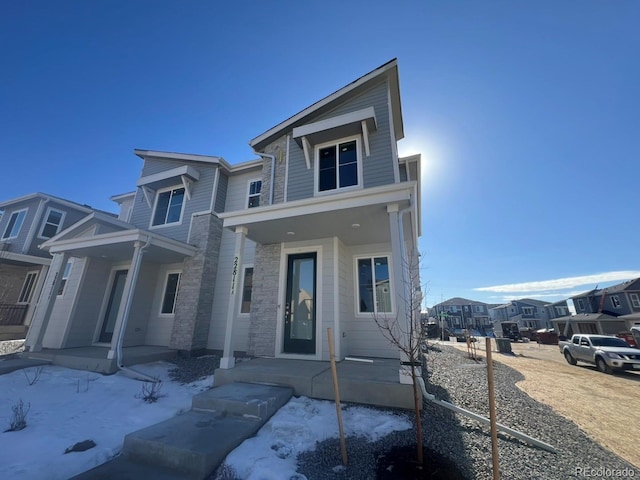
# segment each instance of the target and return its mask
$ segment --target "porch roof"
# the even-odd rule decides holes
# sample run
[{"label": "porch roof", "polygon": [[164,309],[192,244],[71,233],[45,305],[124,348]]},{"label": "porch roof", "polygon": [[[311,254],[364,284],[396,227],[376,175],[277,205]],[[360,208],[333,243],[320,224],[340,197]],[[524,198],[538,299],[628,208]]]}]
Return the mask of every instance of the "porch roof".
[{"label": "porch roof", "polygon": [[78,257],[91,257],[114,261],[123,261],[130,260],[133,255],[135,242],[141,242],[148,245],[145,251],[145,258],[160,263],[172,263],[181,261],[188,256],[193,256],[198,249],[191,245],[140,229],[129,229],[122,231],[96,235],[89,237],[79,237],[52,242],[49,247],[49,253],[66,253]]},{"label": "porch roof", "polygon": [[2,263],[19,266],[46,265],[50,265],[51,261],[51,257],[43,257],[0,250],[0,263]]},{"label": "porch roof", "polygon": [[417,182],[402,182],[402,183],[319,197],[218,214],[226,228],[244,227],[248,229],[247,238],[262,244],[310,240],[338,236],[347,246],[368,243],[385,243],[390,241],[389,217],[387,211],[387,205],[398,204],[400,208],[408,207],[411,203]]}]

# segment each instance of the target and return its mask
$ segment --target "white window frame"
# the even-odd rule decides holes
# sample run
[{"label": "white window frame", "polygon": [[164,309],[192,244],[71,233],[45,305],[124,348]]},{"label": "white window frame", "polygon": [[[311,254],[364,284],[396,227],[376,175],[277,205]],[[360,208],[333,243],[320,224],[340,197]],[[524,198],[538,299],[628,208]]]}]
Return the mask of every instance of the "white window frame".
[{"label": "white window frame", "polygon": [[636,293],[631,293],[629,294],[631,303],[634,308],[640,308],[640,295]]},{"label": "white window frame", "polygon": [[[255,269],[253,264],[245,264],[242,268],[241,288],[239,292],[239,296],[238,315],[245,317],[247,317],[250,315],[250,311],[248,312],[242,312],[242,307],[245,284],[246,274],[248,269],[252,269],[253,271],[252,275],[255,275]],[[251,309],[251,304],[253,300],[253,284],[254,286],[253,280],[254,276],[252,276],[252,298],[249,304],[249,308]]]},{"label": "white window frame", "polygon": [[[247,195],[246,208],[256,208],[260,206],[260,197],[262,189],[262,179],[260,178],[254,178],[247,181]],[[251,185],[256,182],[260,182],[261,184],[260,190],[259,192],[255,194],[251,194]],[[258,205],[252,206],[250,206],[250,202],[252,197],[258,197]]]},{"label": "white window frame", "polygon": [[61,278],[60,285],[58,289],[57,297],[63,297],[66,292],[66,285],[70,276],[71,272],[73,268],[73,259],[69,258],[67,262],[64,267],[61,271]]},{"label": "white window frame", "polygon": [[621,303],[619,297],[616,295],[612,295],[610,298],[611,303],[613,308],[616,309],[620,309],[621,307]]},{"label": "white window frame", "polygon": [[[320,144],[314,145],[314,195],[319,196],[335,194],[335,193],[361,189],[363,188],[363,175],[362,142],[360,135],[356,135],[334,140]],[[336,187],[335,189],[320,191],[319,188],[319,152],[321,149],[329,147],[333,145],[336,146],[342,143],[347,143],[355,140],[356,144],[357,172],[357,183],[358,184],[346,187],[339,187],[339,177],[337,178]],[[335,160],[339,163],[339,158]],[[339,169],[339,164],[335,167]]]},{"label": "white window frame", "polygon": [[[159,316],[162,317],[173,317],[175,314],[175,310],[178,292],[182,278],[182,270],[167,270],[164,279],[163,286],[160,297],[160,303],[158,308]],[[173,274],[178,274],[178,281],[176,287],[176,291],[174,295],[173,306],[172,312],[168,313],[163,313],[162,309],[164,304],[170,275],[175,275]]]},{"label": "white window frame", "polygon": [[[27,216],[28,208],[18,210],[14,211],[9,215],[9,219],[2,235],[1,240],[8,240],[13,239],[18,237]],[[21,213],[25,213],[19,221],[20,223],[14,236],[12,233],[16,227],[16,225],[18,222],[18,218]],[[10,232],[8,230],[10,224],[14,216],[16,216],[16,220]]]},{"label": "white window frame", "polygon": [[481,305],[476,305],[474,306],[475,308],[475,312],[478,313],[483,313],[483,309]]},{"label": "white window frame", "polygon": [[[165,228],[163,227],[181,225],[184,214],[185,205],[187,201],[187,194],[186,189],[183,184],[177,184],[170,187],[159,189],[156,192],[153,207],[151,211],[150,225],[149,229]],[[169,191],[177,190],[180,189],[184,189],[184,194],[183,199],[181,207],[180,216],[178,221],[169,223],[162,223],[157,225],[153,225],[153,223],[160,194]],[[171,200],[170,197],[169,204]],[[168,209],[167,212],[168,215]],[[166,221],[166,215],[165,218]]]},{"label": "white window frame", "polygon": [[[354,297],[355,303],[355,310],[354,310],[356,317],[371,317],[371,315],[391,316],[395,314],[396,310],[395,305],[395,296],[394,294],[395,288],[393,284],[393,267],[391,257],[391,253],[387,252],[386,253],[359,255],[354,257],[354,273],[355,293]],[[374,312],[360,312],[360,289],[358,265],[359,260],[367,259],[373,261],[374,258],[386,258],[389,271],[390,308],[390,312],[378,312],[377,310],[378,304],[374,288]]]},{"label": "white window frame", "polygon": [[[17,304],[22,304],[22,305],[31,303],[38,279],[39,271],[36,270],[27,272],[18,298]],[[30,289],[26,292],[25,290],[29,284]],[[30,278],[34,278],[30,284],[28,282]],[[28,294],[25,299],[25,293],[29,293]]]},{"label": "white window frame", "polygon": [[[65,220],[66,212],[52,207],[49,207],[46,212],[45,216],[43,218],[43,222],[38,235],[38,238],[43,239],[48,239],[52,238],[59,233]],[[51,212],[56,212],[61,214],[60,223],[56,227],[56,231],[51,237],[47,237],[43,236],[44,228],[49,224],[56,225],[47,221]]]},{"label": "white window frame", "polygon": [[584,304],[583,299],[577,299],[577,304],[579,311],[584,311],[585,307]]},{"label": "white window frame", "polygon": [[456,314],[458,310],[456,305],[450,305],[448,309],[451,312],[456,312]]},{"label": "white window frame", "polygon": [[522,308],[523,314],[524,315],[530,316],[534,316],[535,312],[534,307],[523,306]]}]

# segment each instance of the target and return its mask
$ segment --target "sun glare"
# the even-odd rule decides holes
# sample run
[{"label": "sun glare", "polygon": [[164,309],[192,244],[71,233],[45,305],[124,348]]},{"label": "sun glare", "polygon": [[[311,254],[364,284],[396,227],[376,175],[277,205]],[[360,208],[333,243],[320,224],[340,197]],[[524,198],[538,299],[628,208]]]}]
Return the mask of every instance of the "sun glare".
[{"label": "sun glare", "polygon": [[421,154],[421,180],[423,187],[428,185],[432,188],[442,174],[442,149],[433,142],[423,137],[421,139],[415,140],[404,139],[398,143],[398,152],[400,157],[404,157],[417,154]]}]

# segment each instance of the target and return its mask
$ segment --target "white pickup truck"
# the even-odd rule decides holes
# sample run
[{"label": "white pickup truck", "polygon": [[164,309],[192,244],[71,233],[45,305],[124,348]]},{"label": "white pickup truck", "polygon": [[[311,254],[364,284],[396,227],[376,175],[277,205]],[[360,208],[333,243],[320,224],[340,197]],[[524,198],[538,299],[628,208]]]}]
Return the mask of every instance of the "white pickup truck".
[{"label": "white pickup truck", "polygon": [[584,334],[577,334],[572,337],[570,341],[563,341],[559,342],[559,347],[567,362],[572,365],[576,365],[578,361],[584,362],[596,365],[597,369],[604,373],[610,373],[621,370],[636,370],[640,371],[640,349],[632,348],[623,340],[619,338],[611,336]]}]

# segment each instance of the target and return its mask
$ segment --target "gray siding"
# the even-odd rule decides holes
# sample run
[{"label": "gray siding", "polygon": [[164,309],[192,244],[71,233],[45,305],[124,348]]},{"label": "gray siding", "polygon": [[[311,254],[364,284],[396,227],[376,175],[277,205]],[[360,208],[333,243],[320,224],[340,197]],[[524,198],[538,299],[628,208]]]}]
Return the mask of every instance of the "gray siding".
[{"label": "gray siding", "polygon": [[[377,130],[369,135],[370,149],[370,157],[365,157],[362,151],[364,188],[368,188],[387,184],[394,183],[394,162],[392,144],[395,140],[391,136],[387,91],[388,87],[386,81],[374,86],[357,97],[342,104],[330,111],[316,118],[309,118],[309,123],[340,115],[373,106],[376,114]],[[290,154],[287,187],[287,199],[291,201],[313,197],[314,169],[307,169],[304,157],[303,150],[291,139],[289,147]]]},{"label": "gray siding", "polygon": [[[210,210],[214,183],[216,166],[207,164],[188,162],[170,161],[158,159],[145,159],[142,175],[146,176],[175,168],[187,164],[193,166],[200,174],[200,179],[191,185],[191,200],[185,198],[185,202],[181,222],[175,225],[162,226],[150,228],[153,204],[151,208],[147,205],[144,195],[140,193],[136,195],[136,199],[133,209],[130,223],[139,228],[151,230],[159,234],[184,242],[188,242],[188,236],[192,214]],[[181,185],[181,179],[177,178],[162,183],[162,188]]]},{"label": "gray siding", "polygon": [[[159,270],[158,265],[150,262],[143,262],[139,273],[138,280],[136,284],[134,298],[132,302],[124,338],[123,346],[129,346],[144,345],[147,334],[147,328],[150,322],[151,313],[154,306],[154,295],[156,291],[157,279]],[[155,326],[150,326],[150,328],[155,328]]]},{"label": "gray siding", "polygon": [[51,201],[44,206],[41,213],[41,218],[37,220],[36,230],[35,230],[33,240],[28,252],[29,255],[42,256],[49,257],[48,253],[38,248],[38,246],[49,239],[40,237],[41,230],[46,219],[46,215],[49,208],[65,212],[64,220],[60,229],[59,227],[58,234],[87,216],[89,214],[63,206],[53,201]]},{"label": "gray siding", "polygon": [[164,265],[159,268],[155,280],[155,290],[151,306],[151,310],[144,344],[149,345],[169,346],[174,322],[174,315],[161,314],[160,311],[164,295],[164,291],[166,279],[169,272],[182,271],[183,264],[179,263],[178,264]]},{"label": "gray siding", "polygon": [[[14,253],[22,253],[28,238],[30,230],[36,216],[41,198],[33,198],[5,208],[4,213],[0,221],[0,238],[4,235],[5,230],[13,213],[24,209],[28,209],[20,230],[17,237],[9,240],[1,241],[0,242],[7,242],[11,244],[7,250]],[[39,256],[49,256],[41,252]]]},{"label": "gray siding", "polygon": [[226,207],[226,202],[228,182],[229,178],[226,174],[220,173],[218,183],[216,195],[216,199],[214,207],[214,212],[224,212]]}]

